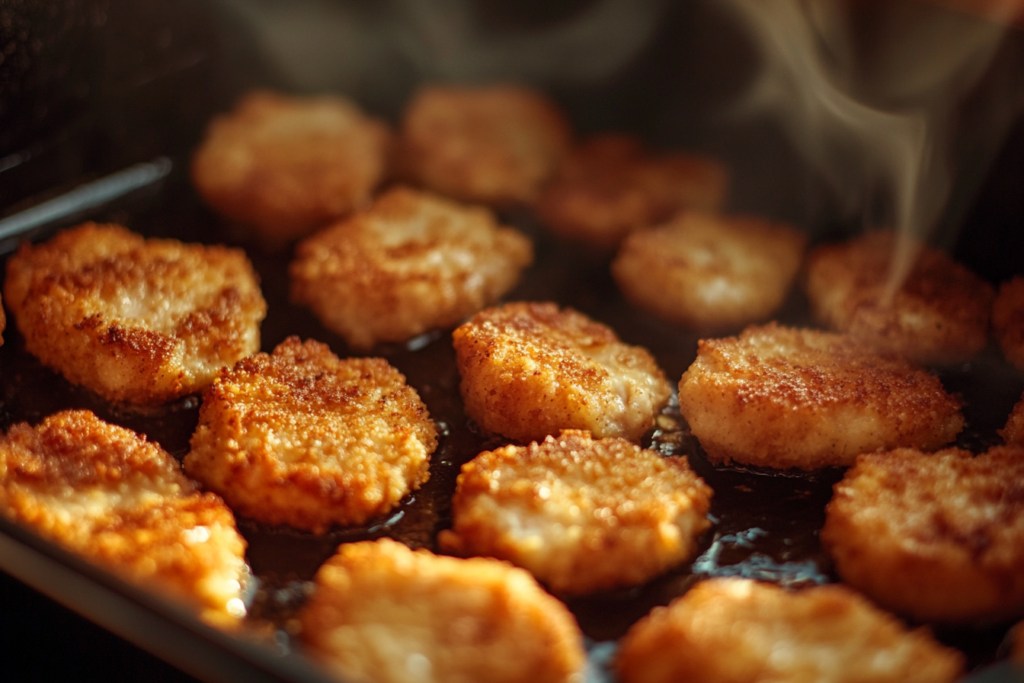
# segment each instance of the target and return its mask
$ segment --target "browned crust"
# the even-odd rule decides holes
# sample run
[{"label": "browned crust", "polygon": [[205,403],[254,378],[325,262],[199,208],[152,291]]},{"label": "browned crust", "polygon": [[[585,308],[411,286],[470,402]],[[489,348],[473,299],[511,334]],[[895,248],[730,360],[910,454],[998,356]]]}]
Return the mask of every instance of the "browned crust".
[{"label": "browned crust", "polygon": [[992,307],[992,324],[994,335],[1007,361],[1019,369],[1024,370],[1024,276],[1018,275],[1001,285]]},{"label": "browned crust", "polygon": [[1021,400],[1016,403],[1010,415],[1004,428],[998,432],[1004,439],[1007,444],[1014,444],[1024,446],[1024,395],[1022,395]]}]

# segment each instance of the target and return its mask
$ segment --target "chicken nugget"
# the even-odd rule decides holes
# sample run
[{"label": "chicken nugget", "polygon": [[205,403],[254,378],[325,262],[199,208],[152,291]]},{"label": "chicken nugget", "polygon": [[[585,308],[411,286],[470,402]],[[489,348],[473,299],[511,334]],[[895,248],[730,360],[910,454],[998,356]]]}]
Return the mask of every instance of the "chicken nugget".
[{"label": "chicken nugget", "polygon": [[514,229],[499,225],[488,208],[463,206],[431,194],[398,187],[383,195],[368,209],[301,242],[290,268],[293,300],[310,306],[325,326],[343,336],[351,347],[365,349],[380,341],[403,341],[432,329],[450,327],[499,298],[516,284],[522,270],[532,262],[532,241]]},{"label": "chicken nugget", "polygon": [[284,524],[322,534],[333,524],[358,524],[392,509],[404,496],[427,480],[429,459],[437,444],[437,429],[415,389],[406,384],[405,377],[381,358],[338,359],[325,344],[289,337],[270,354],[258,353],[221,374],[204,394],[197,427],[184,463],[186,472],[220,495],[239,514],[271,524]]},{"label": "chicken nugget", "polygon": [[386,176],[394,139],[385,122],[366,116],[352,101],[337,97],[295,97],[262,90],[245,95],[233,111],[214,118],[192,160],[192,181],[203,199],[219,213],[252,229],[258,242],[269,248],[278,248],[368,203],[375,188]]},{"label": "chicken nugget", "polygon": [[995,337],[1007,361],[1019,369],[1024,370],[1024,276],[1019,275],[1002,284],[992,306],[992,326]]},{"label": "chicken nugget", "polygon": [[241,591],[249,572],[244,560],[245,542],[237,532],[232,513],[215,494],[201,492],[182,472],[178,462],[160,447],[129,430],[102,421],[89,411],[66,411],[50,416],[35,428],[23,423],[14,425],[0,441],[0,514],[124,577],[192,604],[204,619],[214,624],[231,625],[246,613]]},{"label": "chicken nugget", "polygon": [[202,389],[211,382],[219,370],[260,349],[259,325],[267,311],[253,268],[242,250],[192,244],[165,239],[146,239],[118,225],[86,223],[61,233],[42,245],[24,244],[8,262],[4,295],[31,354],[72,381],[112,401],[151,407]]},{"label": "chicken nugget", "polygon": [[697,548],[697,537],[711,525],[707,518],[712,492],[681,457],[665,457],[620,438],[593,440],[588,432],[564,429],[560,435],[525,447],[511,446],[484,452],[462,467],[453,501],[453,527],[438,538],[444,548],[461,555],[482,555],[507,560],[527,569],[557,594],[581,594],[643,583],[691,557]]},{"label": "chicken nugget", "polygon": [[863,455],[834,488],[834,496],[826,510],[826,521],[820,538],[834,560],[839,577],[885,607],[922,621],[953,623],[983,623],[1024,616],[1024,484],[1024,448],[1000,446],[977,456],[954,447],[929,455],[910,448]]},{"label": "chicken nugget", "polygon": [[516,302],[482,311],[453,332],[457,363],[461,377],[460,389],[467,415],[485,430],[525,443],[540,440],[563,429],[585,429],[597,438],[618,437],[638,441],[654,424],[654,416],[667,404],[672,389],[651,355],[643,348],[622,344],[609,328],[572,309],[559,309],[555,303]]},{"label": "chicken nugget", "polygon": [[712,463],[738,463],[763,467],[811,469],[852,464],[858,454],[884,448],[909,446],[933,450],[951,442],[964,426],[958,400],[945,392],[939,379],[915,367],[900,356],[875,352],[847,335],[770,325],[749,327],[738,337],[700,341],[696,360],[682,376],[679,387],[680,410]]},{"label": "chicken nugget", "polygon": [[425,550],[413,551],[398,542],[387,539],[346,544],[320,568],[315,579],[316,589],[301,614],[302,638],[318,659],[345,679],[359,683],[434,683],[570,683],[582,683],[585,657],[578,625],[564,605],[541,589],[528,572],[493,559],[462,559],[435,555]]},{"label": "chicken nugget", "polygon": [[1021,400],[1017,402],[1008,418],[1006,425],[999,433],[1004,439],[1007,444],[1016,444],[1024,446],[1024,395],[1022,395]]},{"label": "chicken nugget", "polygon": [[409,104],[403,118],[399,164],[410,180],[437,192],[466,201],[498,205],[533,204],[544,182],[552,176],[568,148],[571,136],[568,122],[556,106],[539,93],[521,86],[501,85],[482,87],[435,85],[421,88]]},{"label": "chicken nugget", "polygon": [[719,330],[739,327],[768,317],[780,307],[799,269],[807,237],[791,227],[751,217],[729,217],[685,211],[669,223],[656,229],[637,232],[626,238],[611,266],[613,275],[620,288],[630,301],[668,321],[705,330]]},{"label": "chicken nugget", "polygon": [[[949,363],[967,360],[986,346],[989,315],[994,294],[992,286],[944,254],[912,241],[903,241],[893,232],[873,232],[845,243],[819,246],[811,251],[807,259],[805,288],[814,314],[821,323],[839,331],[847,332],[881,350],[895,351],[921,363]],[[889,289],[894,267],[900,254],[912,260],[912,265],[901,285]]]},{"label": "chicken nugget", "polygon": [[622,683],[674,683],[679,680],[700,683],[752,683],[784,681],[788,683],[939,683],[955,681],[964,671],[964,655],[937,643],[925,627],[909,631],[898,619],[878,609],[856,593],[841,585],[817,586],[794,591],[737,577],[704,580],[667,607],[659,607],[633,626],[622,641],[615,665]]}]

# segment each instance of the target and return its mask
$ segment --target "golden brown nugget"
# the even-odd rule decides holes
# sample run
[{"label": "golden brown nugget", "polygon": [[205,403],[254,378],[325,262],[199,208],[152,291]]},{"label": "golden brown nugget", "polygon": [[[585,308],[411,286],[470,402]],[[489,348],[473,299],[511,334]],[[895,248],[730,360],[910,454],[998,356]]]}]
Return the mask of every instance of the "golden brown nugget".
[{"label": "golden brown nugget", "polygon": [[921,621],[956,623],[991,622],[1024,616],[1024,479],[1024,448],[1003,446],[977,456],[954,447],[929,455],[910,448],[861,456],[834,489],[834,496],[826,510],[826,522],[820,538],[833,557],[839,577],[883,606]]},{"label": "golden brown nugget", "polygon": [[30,352],[71,381],[112,401],[154,406],[202,389],[211,382],[219,370],[260,349],[259,325],[267,311],[253,268],[242,250],[192,244],[164,239],[146,239],[118,225],[86,223],[61,233],[42,245],[24,244],[8,263],[4,295]]},{"label": "golden brown nugget", "polygon": [[994,335],[1007,361],[1019,369],[1024,370],[1024,276],[1019,275],[1002,284],[992,306],[992,324]]},{"label": "golden brown nugget", "polygon": [[400,152],[402,170],[413,181],[439,193],[467,201],[498,205],[534,203],[542,185],[551,177],[567,150],[570,139],[569,125],[560,111],[542,95],[527,88],[510,85],[479,87],[436,85],[420,88],[409,104],[403,118]]},{"label": "golden brown nugget", "polygon": [[768,317],[780,307],[799,269],[807,237],[790,226],[751,217],[730,217],[685,211],[663,227],[632,233],[623,243],[611,267],[616,282],[630,301],[668,321],[704,330],[719,330],[739,327]]},{"label": "golden brown nugget", "polygon": [[964,659],[960,653],[937,643],[926,629],[908,630],[898,619],[878,609],[856,593],[840,585],[817,586],[796,591],[739,578],[720,578],[701,582],[667,607],[659,607],[633,626],[621,642],[616,667],[621,683],[674,683],[681,680],[696,683],[944,683],[956,680],[963,673]]},{"label": "golden brown nugget", "polygon": [[728,180],[726,169],[716,161],[680,152],[649,154],[636,139],[626,135],[606,134],[592,138],[574,150],[562,165],[554,180],[545,189],[537,206],[542,222],[558,233],[603,249],[613,249],[631,232],[662,223],[684,209],[713,212],[720,208],[726,196]]},{"label": "golden brown nugget", "polygon": [[268,91],[254,91],[243,98],[233,111],[213,118],[193,159],[191,171],[194,184],[205,201],[218,212],[253,229],[259,241],[273,248],[299,238],[369,202],[374,189],[386,176],[394,138],[385,123],[365,115],[352,101],[334,96],[294,97]]},{"label": "golden brown nugget", "polygon": [[220,376],[203,395],[199,424],[184,462],[186,472],[223,497],[238,514],[272,524],[284,524],[322,534],[333,524],[358,524],[392,509],[404,496],[427,480],[429,459],[437,444],[437,430],[417,392],[406,384],[405,377],[381,358],[339,359],[322,343],[289,337],[270,354],[260,353],[244,360]]},{"label": "golden brown nugget", "polygon": [[35,428],[23,423],[14,425],[0,442],[0,514],[130,580],[161,591],[192,604],[208,622],[230,626],[246,613],[241,590],[249,571],[244,560],[245,543],[236,530],[233,514],[215,494],[199,492],[197,486],[183,475],[177,461],[157,445],[128,430],[99,420],[89,411],[65,411],[49,417]]},{"label": "golden brown nugget", "polygon": [[696,360],[682,376],[679,387],[680,410],[712,462],[810,470],[826,466],[849,466],[860,453],[903,446],[936,449],[951,442],[964,425],[958,400],[946,393],[938,379],[896,355],[877,353],[849,336],[811,330],[788,328],[773,324],[749,327],[738,337],[700,341]]},{"label": "golden brown nugget", "polygon": [[654,425],[654,417],[668,401],[672,389],[651,355],[643,348],[623,344],[609,328],[570,308],[560,309],[553,303],[516,302],[482,311],[454,331],[453,338],[461,380],[460,388],[467,415],[485,430],[525,443],[540,440],[563,429],[585,429],[597,438],[620,437],[636,441]]},{"label": "golden brown nugget", "polygon": [[441,546],[460,555],[482,555],[507,560],[530,571],[556,594],[581,594],[643,583],[691,557],[697,548],[697,537],[711,525],[707,518],[712,492],[681,457],[665,457],[620,438],[593,440],[587,431],[567,430],[525,447],[510,446],[482,453],[462,467],[453,501],[453,527],[439,536]]},{"label": "golden brown nugget", "polygon": [[489,558],[460,559],[435,555],[425,550],[414,551],[390,539],[346,544],[317,571],[315,591],[301,614],[302,637],[317,658],[347,681],[383,683],[474,683],[583,683],[584,654],[581,634],[570,612],[557,600],[543,591],[528,572]]},{"label": "golden brown nugget", "polygon": [[988,322],[994,293],[991,286],[944,254],[917,243],[907,243],[907,257],[913,259],[913,266],[900,287],[890,294],[888,290],[893,266],[893,254],[899,250],[899,240],[893,232],[873,232],[845,243],[820,246],[810,252],[807,259],[805,287],[814,314],[823,324],[840,331],[847,332],[881,350],[895,351],[921,363],[949,363],[967,360],[986,346]]},{"label": "golden brown nugget", "polygon": [[1007,444],[1015,444],[1024,446],[1024,394],[1014,407],[1010,415],[1004,428],[998,432],[1004,439]]},{"label": "golden brown nugget", "polygon": [[463,206],[430,194],[406,188],[397,188],[383,195],[368,209],[305,240],[298,247],[291,271],[293,300],[310,306],[325,326],[343,336],[350,346],[365,349],[380,341],[403,341],[430,330],[455,326],[467,316],[496,301],[518,282],[521,271],[533,261],[532,241],[514,229],[499,225],[489,208]]}]

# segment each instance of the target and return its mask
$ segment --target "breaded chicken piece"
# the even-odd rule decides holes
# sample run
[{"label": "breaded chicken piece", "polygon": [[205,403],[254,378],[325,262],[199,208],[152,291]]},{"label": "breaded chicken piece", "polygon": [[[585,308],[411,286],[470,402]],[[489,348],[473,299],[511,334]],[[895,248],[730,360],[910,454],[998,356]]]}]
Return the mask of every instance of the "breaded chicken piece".
[{"label": "breaded chicken piece", "polygon": [[300,615],[303,639],[319,660],[346,680],[358,683],[477,683],[582,683],[585,657],[580,631],[567,608],[540,588],[528,572],[489,558],[461,559],[435,555],[425,550],[414,551],[387,538],[343,545],[317,572],[315,591]]},{"label": "breaded chicken piece", "polygon": [[432,329],[450,327],[499,298],[517,284],[521,271],[533,261],[532,241],[514,229],[499,225],[490,209],[464,206],[425,192],[398,187],[381,196],[370,208],[313,236],[299,244],[291,269],[292,299],[311,307],[325,326],[343,336],[351,347],[365,349],[380,341],[402,341]]},{"label": "breaded chicken piece", "polygon": [[636,441],[654,425],[654,417],[667,403],[672,389],[651,355],[643,348],[622,344],[609,328],[570,308],[560,309],[553,303],[516,302],[482,311],[454,331],[453,339],[461,381],[460,389],[467,415],[485,430],[525,443],[540,440],[563,429],[585,429],[597,438],[620,437]]},{"label": "breaded chicken piece", "polygon": [[1002,284],[992,306],[992,324],[994,335],[1007,361],[1019,369],[1024,370],[1024,276],[1019,275]]},{"label": "breaded chicken piece", "polygon": [[849,336],[811,330],[788,328],[772,323],[748,328],[738,337],[700,341],[696,360],[682,376],[679,387],[680,411],[712,462],[810,470],[826,466],[850,466],[858,454],[884,448],[909,446],[933,450],[951,442],[964,425],[958,400],[946,393],[938,379],[894,354],[876,353]]},{"label": "breaded chicken piece", "polygon": [[780,307],[800,267],[806,236],[789,226],[751,217],[729,217],[685,211],[663,227],[632,233],[623,243],[611,267],[616,282],[630,301],[668,321],[705,330],[720,330],[739,327],[768,317]]},{"label": "breaded chicken piece", "polygon": [[322,534],[333,524],[358,524],[392,509],[404,496],[427,480],[429,459],[437,444],[437,429],[415,389],[406,384],[405,377],[381,358],[339,359],[322,343],[289,337],[270,354],[259,353],[238,363],[233,369],[223,372],[204,394],[197,427],[184,463],[186,472],[223,497],[238,514],[272,524],[284,524]]},{"label": "breaded chicken piece", "polygon": [[992,622],[1024,615],[1024,448],[1001,446],[977,456],[954,447],[930,455],[909,448],[861,456],[834,489],[821,538],[834,560],[839,576],[883,606],[921,621],[959,623]]},{"label": "breaded chicken piece", "polygon": [[436,192],[466,201],[496,205],[533,204],[541,187],[553,174],[568,148],[571,136],[568,122],[556,106],[539,93],[521,86],[497,85],[482,87],[434,85],[421,88],[408,105],[403,118],[399,162],[402,172],[412,181]]},{"label": "breaded chicken piece", "polygon": [[937,643],[926,629],[908,630],[898,619],[878,609],[856,593],[841,585],[817,586],[796,591],[740,578],[720,578],[703,581],[667,607],[659,607],[633,626],[621,642],[616,667],[621,683],[673,683],[680,681],[699,683],[941,683],[954,681],[963,673],[964,659],[960,653]]},{"label": "breaded chicken piece", "polygon": [[847,332],[881,350],[894,351],[920,363],[948,363],[965,361],[986,346],[989,315],[994,293],[991,286],[944,254],[917,243],[908,242],[903,245],[914,264],[900,287],[887,296],[895,254],[900,248],[899,240],[893,232],[873,232],[845,243],[819,246],[810,252],[807,259],[805,287],[814,314],[821,323],[840,331]]},{"label": "breaded chicken piece", "polygon": [[242,250],[192,244],[164,239],[146,239],[118,225],[86,223],[61,233],[42,245],[24,244],[8,263],[4,295],[30,352],[75,384],[81,385],[112,401],[140,405],[157,405],[202,389],[211,382],[219,370],[260,349],[259,325],[267,311],[253,268]]},{"label": "breaded chicken piece", "polygon": [[581,594],[643,583],[691,557],[697,549],[697,537],[711,525],[707,518],[712,492],[681,457],[664,457],[619,438],[593,440],[588,432],[564,429],[560,435],[525,447],[511,446],[484,452],[462,467],[453,501],[453,528],[438,536],[442,547],[459,555],[481,555],[507,560],[531,572],[557,594]]},{"label": "breaded chicken piece", "polygon": [[179,463],[159,446],[126,429],[102,421],[88,411],[65,411],[49,417],[35,428],[23,423],[14,425],[0,442],[0,514],[128,579],[163,591],[194,606],[207,622],[230,626],[246,613],[241,591],[249,571],[244,561],[245,542],[237,532],[232,513],[216,495],[202,492],[182,474]]},{"label": "breaded chicken piece", "polygon": [[543,223],[559,234],[604,249],[614,249],[629,233],[664,222],[685,208],[714,213],[725,201],[728,179],[726,169],[716,161],[680,152],[649,154],[637,139],[626,135],[606,134],[594,137],[575,149],[561,166],[555,178],[545,189],[538,205],[538,212]]},{"label": "breaded chicken piece", "polygon": [[251,228],[259,242],[270,248],[277,248],[347,214],[369,202],[373,191],[387,174],[394,138],[385,122],[366,116],[351,100],[332,96],[297,97],[261,90],[246,95],[231,112],[213,118],[192,160],[192,182],[206,202],[218,212]]},{"label": "breaded chicken piece", "polygon": [[1024,446],[1024,395],[1022,395],[1021,400],[1017,402],[1008,418],[1006,426],[998,433],[1003,437],[1007,444],[1016,444]]}]

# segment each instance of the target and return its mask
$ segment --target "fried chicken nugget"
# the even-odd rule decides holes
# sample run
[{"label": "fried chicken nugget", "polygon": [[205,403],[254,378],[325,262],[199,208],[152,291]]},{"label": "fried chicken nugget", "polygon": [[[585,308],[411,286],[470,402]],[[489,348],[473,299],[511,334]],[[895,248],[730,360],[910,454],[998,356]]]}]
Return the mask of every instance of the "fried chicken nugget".
[{"label": "fried chicken nugget", "polygon": [[994,293],[991,286],[944,254],[917,243],[906,242],[907,258],[914,259],[912,267],[899,289],[887,295],[895,254],[900,250],[900,239],[893,232],[873,232],[845,243],[819,246],[810,252],[807,259],[805,287],[813,312],[819,321],[836,330],[847,332],[881,350],[896,351],[920,363],[947,363],[965,361],[986,346],[989,315]]},{"label": "fried chicken nugget", "polygon": [[796,591],[740,578],[720,578],[703,581],[667,607],[659,607],[633,626],[621,642],[616,665],[621,683],[759,683],[763,682],[812,683],[939,683],[955,681],[963,672],[964,658],[960,653],[937,643],[926,629],[908,630],[898,619],[878,609],[856,593],[840,585],[817,586]]},{"label": "fried chicken nugget", "polygon": [[1007,361],[1019,369],[1024,370],[1024,276],[1019,275],[1002,284],[992,306],[992,325],[994,334]]},{"label": "fried chicken nugget", "polygon": [[606,134],[593,137],[572,151],[560,168],[554,180],[545,188],[538,205],[538,212],[543,223],[561,235],[588,243],[600,249],[614,249],[629,233],[666,221],[685,208],[714,213],[723,205],[727,190],[728,175],[724,167],[716,161],[680,152],[649,154],[636,138],[618,134]]},{"label": "fried chicken nugget", "polygon": [[232,112],[213,118],[193,158],[191,171],[194,185],[206,202],[222,215],[251,227],[262,244],[273,249],[297,239],[369,202],[372,192],[387,174],[394,137],[385,123],[365,115],[352,101],[334,96],[294,97],[262,90],[245,95]]},{"label": "fried chicken nugget", "polygon": [[556,106],[539,93],[521,86],[501,85],[482,87],[434,85],[421,88],[407,107],[403,120],[399,164],[411,180],[437,192],[466,201],[497,205],[532,204],[544,183],[552,176],[568,148],[571,136],[568,122]]},{"label": "fried chicken nugget", "polygon": [[956,623],[990,622],[1024,616],[1024,489],[1024,448],[1001,446],[977,456],[954,447],[929,455],[910,448],[861,456],[834,489],[834,496],[826,510],[826,522],[820,537],[833,558],[839,576],[883,606],[922,621]]},{"label": "fried chicken nugget", "polygon": [[291,264],[292,300],[309,305],[325,326],[343,336],[352,347],[365,349],[380,341],[403,341],[432,329],[450,327],[499,298],[517,284],[521,271],[533,261],[531,240],[514,229],[498,225],[491,211],[482,207],[466,207],[431,194],[398,187],[383,195],[368,209],[305,240],[298,246],[296,260]]},{"label": "fried chicken nugget", "polygon": [[768,317],[781,305],[799,269],[807,237],[791,227],[751,217],[729,217],[685,211],[663,227],[632,233],[624,241],[611,267],[616,282],[630,301],[668,321],[705,330],[719,330],[739,327]]},{"label": "fried chicken nugget", "polygon": [[157,405],[199,390],[210,383],[219,370],[260,349],[259,325],[267,311],[253,268],[242,250],[182,243],[175,240],[146,239],[117,225],[86,223],[61,233],[42,245],[24,244],[9,261],[4,294],[29,351],[69,380],[113,401],[141,405]]},{"label": "fried chicken nugget", "polygon": [[414,551],[387,538],[344,545],[317,572],[315,591],[301,614],[302,637],[317,658],[348,681],[384,683],[476,683],[582,683],[585,657],[578,625],[563,604],[542,590],[528,572],[499,561],[484,558],[462,559],[435,555],[425,550]]},{"label": "fried chicken nugget", "polygon": [[711,491],[681,457],[664,457],[619,438],[594,440],[588,432],[564,429],[560,435],[525,447],[511,446],[484,452],[462,467],[453,501],[453,527],[438,538],[444,548],[461,555],[482,555],[507,560],[530,571],[557,594],[579,594],[643,583],[689,558],[697,549],[697,537],[711,525],[706,516],[710,506]]},{"label": "fried chicken nugget", "polygon": [[1016,444],[1024,446],[1024,394],[1013,408],[1005,426],[999,433],[1008,444]]},{"label": "fried chicken nugget", "polygon": [[467,415],[485,430],[525,443],[541,440],[564,429],[586,429],[597,438],[620,437],[636,441],[654,425],[654,417],[669,400],[671,388],[652,356],[643,348],[622,344],[609,328],[572,309],[559,309],[555,303],[516,302],[482,311],[454,331],[453,338],[461,381],[460,389]]},{"label": "fried chicken nugget", "polygon": [[951,442],[964,425],[959,402],[943,390],[940,380],[894,354],[877,353],[849,336],[811,330],[788,328],[772,323],[748,328],[738,337],[700,341],[696,360],[682,376],[679,387],[680,410],[712,462],[810,470],[824,466],[850,466],[859,453],[908,445],[933,450]]},{"label": "fried chicken nugget", "polygon": [[392,509],[404,496],[427,480],[429,459],[437,444],[437,429],[415,389],[406,384],[405,377],[381,358],[339,359],[322,343],[289,337],[270,354],[259,353],[238,363],[233,369],[223,372],[204,394],[198,424],[184,463],[186,472],[223,497],[236,513],[271,524],[284,524],[322,534],[332,524],[358,524]]},{"label": "fried chicken nugget", "polygon": [[0,441],[0,513],[79,554],[128,579],[166,592],[193,605],[207,622],[230,626],[246,613],[241,590],[248,574],[244,558],[246,543],[237,532],[232,513],[216,495],[202,492],[182,474],[179,463],[159,446],[126,429],[102,421],[88,411],[65,411],[49,417],[35,428],[23,423],[14,425]]}]

